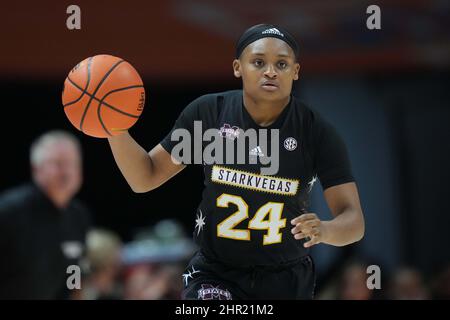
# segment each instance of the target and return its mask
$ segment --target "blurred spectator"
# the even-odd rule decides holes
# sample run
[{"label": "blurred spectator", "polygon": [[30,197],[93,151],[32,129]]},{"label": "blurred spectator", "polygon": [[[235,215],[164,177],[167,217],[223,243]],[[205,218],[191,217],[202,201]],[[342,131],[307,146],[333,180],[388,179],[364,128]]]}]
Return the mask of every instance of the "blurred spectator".
[{"label": "blurred spectator", "polygon": [[450,265],[449,265],[445,268],[444,268],[442,272],[438,273],[434,279],[433,278],[431,286],[432,284],[433,299],[446,299],[446,300],[450,299]]},{"label": "blurred spectator", "polygon": [[353,262],[345,268],[339,285],[338,294],[338,299],[345,300],[368,300],[372,299],[372,294],[374,292],[367,287],[367,280],[368,276],[366,271],[367,267],[363,264],[358,262]]},{"label": "blurred spectator", "polygon": [[60,299],[70,296],[66,283],[68,276],[66,272],[69,265],[78,264],[84,252],[85,237],[90,225],[90,217],[86,208],[78,201],[73,198],[82,185],[82,167],[81,148],[76,138],[70,134],[62,131],[52,131],[41,136],[31,146],[30,158],[32,173],[32,182],[10,190],[0,195],[0,250],[1,254],[0,265],[0,299]]},{"label": "blurred spectator", "polygon": [[398,300],[421,300],[428,299],[429,295],[423,281],[421,274],[416,270],[412,268],[407,268],[405,267],[398,270],[393,276],[391,280],[389,291],[389,299]]},{"label": "blurred spectator", "polygon": [[123,251],[122,257],[124,263],[127,267],[124,283],[124,291],[125,299],[153,300],[168,299],[180,299],[183,288],[182,275],[185,263],[194,253],[196,248],[191,239],[185,236],[182,226],[176,220],[162,220],[152,228],[141,232],[136,236],[136,240],[126,245]]},{"label": "blurred spectator", "polygon": [[123,297],[118,279],[121,271],[121,255],[122,243],[119,237],[114,233],[110,231],[97,229],[99,230],[93,230],[88,233],[86,247],[87,254],[86,255],[87,261],[88,275],[83,283],[82,292],[79,298],[85,300],[116,299],[120,299]]},{"label": "blurred spectator", "polygon": [[128,271],[125,280],[125,299],[140,300],[154,300],[177,299],[181,298],[182,285],[181,275],[183,270],[182,267],[172,264],[152,264],[148,263],[131,267]]},{"label": "blurred spectator", "polygon": [[169,283],[168,289],[165,295],[164,294],[164,299],[177,300],[181,299],[181,294],[183,290],[183,285],[182,276],[181,276],[184,270],[187,261],[183,261],[176,264],[172,264],[166,265],[164,267],[169,278]]}]

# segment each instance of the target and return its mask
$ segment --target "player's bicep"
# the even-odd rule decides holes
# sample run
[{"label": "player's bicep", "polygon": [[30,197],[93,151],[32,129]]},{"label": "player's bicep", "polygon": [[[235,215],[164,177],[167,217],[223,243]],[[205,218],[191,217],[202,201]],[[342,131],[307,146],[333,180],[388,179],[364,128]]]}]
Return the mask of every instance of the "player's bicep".
[{"label": "player's bicep", "polygon": [[181,171],[187,166],[181,164],[171,157],[171,154],[164,149],[160,143],[148,153],[152,161],[152,171],[153,189],[159,186],[167,181]]},{"label": "player's bicep", "polygon": [[324,196],[330,210],[334,217],[338,215],[349,208],[354,209],[355,212],[362,212],[359,196],[356,184],[354,182],[346,183],[330,187],[324,190]]}]

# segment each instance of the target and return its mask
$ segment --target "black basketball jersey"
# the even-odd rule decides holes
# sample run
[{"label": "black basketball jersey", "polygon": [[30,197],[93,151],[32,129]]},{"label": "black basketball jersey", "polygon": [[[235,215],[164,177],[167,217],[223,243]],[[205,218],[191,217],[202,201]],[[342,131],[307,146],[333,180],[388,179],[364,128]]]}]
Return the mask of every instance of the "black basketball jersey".
[{"label": "black basketball jersey", "polygon": [[[253,129],[259,133],[261,129],[267,129],[268,141],[264,144],[260,137],[256,145],[246,145],[245,163],[236,163],[237,145],[234,150],[234,163],[227,163],[226,159],[217,159],[216,163],[202,163],[204,170],[204,188],[201,202],[197,210],[195,220],[194,240],[206,255],[230,265],[242,266],[271,265],[283,263],[307,254],[307,250],[303,246],[304,240],[296,240],[291,233],[291,220],[301,214],[305,208],[309,193],[317,179],[321,182],[323,189],[340,184],[354,181],[345,145],[333,127],[314,111],[307,107],[292,95],[290,101],[273,124],[267,127],[261,127],[255,123],[243,105],[243,90],[237,90],[205,95],[195,100],[186,107],[177,120],[172,130],[160,143],[169,154],[180,141],[173,141],[172,134],[176,129],[184,129],[191,134],[192,139],[201,139],[195,126],[195,121],[201,121],[201,130],[213,129],[217,134],[216,139],[235,140],[242,132]],[[278,149],[278,169],[275,174],[267,175],[261,173],[261,169],[269,166],[262,159],[272,155],[272,149]],[[200,159],[199,150],[193,148],[188,163]],[[200,142],[204,152],[212,140]],[[273,129],[278,130],[278,140],[274,140],[275,136]],[[223,152],[228,153],[230,149],[223,148]]]}]

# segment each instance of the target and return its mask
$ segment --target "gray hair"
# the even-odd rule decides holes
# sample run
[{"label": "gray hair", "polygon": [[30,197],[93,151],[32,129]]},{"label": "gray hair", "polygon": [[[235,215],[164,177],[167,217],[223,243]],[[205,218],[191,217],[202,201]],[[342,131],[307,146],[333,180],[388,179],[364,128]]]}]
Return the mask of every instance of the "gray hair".
[{"label": "gray hair", "polygon": [[54,143],[62,141],[67,141],[73,143],[80,153],[81,155],[81,147],[80,143],[76,137],[72,134],[68,132],[61,130],[53,130],[39,136],[31,145],[30,152],[30,161],[31,165],[40,165],[45,157],[45,148]]},{"label": "gray hair", "polygon": [[116,259],[116,254],[120,254],[120,251],[122,247],[122,242],[120,238],[117,234],[112,231],[104,229],[92,229],[87,233],[86,240],[86,254],[91,271],[96,271],[108,266]]}]

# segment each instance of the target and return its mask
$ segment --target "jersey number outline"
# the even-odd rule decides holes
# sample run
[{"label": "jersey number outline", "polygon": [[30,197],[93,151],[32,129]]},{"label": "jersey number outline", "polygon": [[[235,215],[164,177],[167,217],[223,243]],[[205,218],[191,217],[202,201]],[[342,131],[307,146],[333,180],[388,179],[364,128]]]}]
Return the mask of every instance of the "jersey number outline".
[{"label": "jersey number outline", "polygon": [[[247,230],[241,229],[235,229],[233,228],[244,220],[249,218],[248,206],[242,197],[224,193],[216,199],[216,207],[228,208],[230,204],[234,204],[239,209],[217,225],[217,236],[219,237],[244,241],[250,241],[251,235],[248,229],[255,230],[267,230],[267,232],[263,238],[263,245],[268,245],[282,242],[282,233],[280,233],[280,229],[286,227],[286,218],[281,219],[284,206],[284,203],[276,202],[267,202],[257,210],[253,218],[249,221]],[[269,219],[265,219],[267,215],[269,215]]]}]

